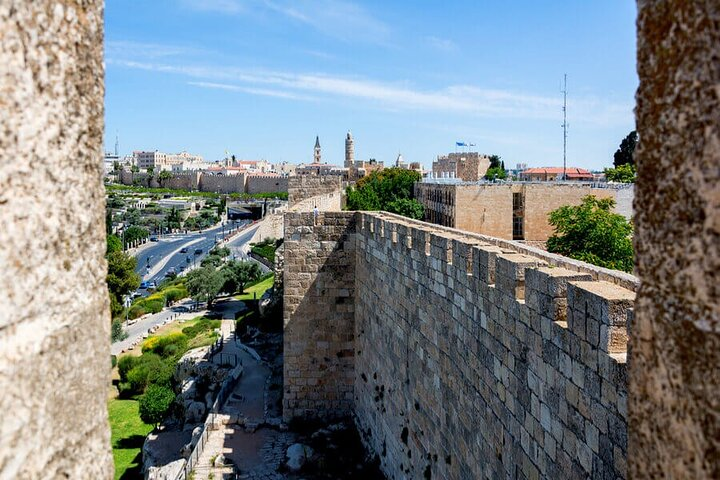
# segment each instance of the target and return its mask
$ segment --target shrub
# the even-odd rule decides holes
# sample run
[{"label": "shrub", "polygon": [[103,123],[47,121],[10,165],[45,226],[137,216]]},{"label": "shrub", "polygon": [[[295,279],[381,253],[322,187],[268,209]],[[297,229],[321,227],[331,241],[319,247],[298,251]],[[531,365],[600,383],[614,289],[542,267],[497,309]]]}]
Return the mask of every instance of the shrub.
[{"label": "shrub", "polygon": [[171,287],[163,291],[167,302],[170,303],[175,302],[188,296],[187,290],[182,285],[175,287]]},{"label": "shrub", "polygon": [[140,399],[139,406],[139,414],[142,421],[147,424],[157,426],[166,416],[175,398],[175,395],[172,390],[166,387],[158,385],[151,385]]},{"label": "shrub", "polygon": [[128,336],[127,332],[124,331],[122,327],[122,321],[118,319],[112,320],[111,329],[111,341],[116,342],[121,341],[127,338]]},{"label": "shrub", "polygon": [[139,318],[140,317],[146,314],[147,312],[143,306],[143,305],[136,304],[136,305],[131,306],[128,311],[128,318],[133,319]]},{"label": "shrub", "polygon": [[[176,332],[168,335],[151,337],[144,342],[142,348],[143,353],[147,352],[151,352],[164,357],[168,357],[175,354],[179,351],[185,351],[187,345],[188,337],[182,333]],[[175,348],[168,348],[172,346]]]},{"label": "shrub", "polygon": [[186,335],[189,338],[193,338],[200,334],[214,329],[219,327],[221,322],[218,320],[212,320],[204,318],[197,322],[193,325],[182,329],[182,333]]},{"label": "shrub", "polygon": [[126,355],[121,357],[118,361],[118,372],[122,383],[123,382],[127,382],[127,373],[139,363],[139,357],[129,356],[131,355]]}]

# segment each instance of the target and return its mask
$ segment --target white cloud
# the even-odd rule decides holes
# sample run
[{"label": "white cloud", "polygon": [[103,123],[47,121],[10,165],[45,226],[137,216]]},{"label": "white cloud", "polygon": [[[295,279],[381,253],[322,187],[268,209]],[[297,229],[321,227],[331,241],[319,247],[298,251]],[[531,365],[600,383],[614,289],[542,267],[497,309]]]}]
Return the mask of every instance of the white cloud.
[{"label": "white cloud", "polygon": [[294,100],[313,101],[318,99],[310,96],[299,95],[284,91],[268,89],[244,87],[235,85],[211,82],[199,82],[191,81],[187,84],[194,86],[211,89],[216,89],[246,93],[254,95],[265,96]]},{"label": "white cloud", "polygon": [[[166,64],[108,59],[108,65],[175,74],[200,79],[195,84],[209,88],[218,88],[260,95],[291,99],[311,100],[328,99],[355,99],[363,101],[363,105],[370,103],[377,108],[386,111],[405,111],[420,110],[441,113],[453,113],[486,118],[527,119],[560,121],[562,99],[558,96],[546,96],[508,90],[488,89],[473,85],[452,85],[436,90],[426,90],[415,88],[404,83],[381,82],[369,79],[327,75],[272,71],[266,70]],[[571,98],[568,108],[576,122],[598,126],[624,125],[632,115],[632,105],[607,102],[593,97]]]},{"label": "white cloud", "polygon": [[239,0],[181,0],[181,4],[190,9],[203,11],[218,12],[228,14],[236,14],[244,11],[246,2]]},{"label": "white cloud", "polygon": [[425,39],[429,46],[437,50],[448,53],[453,52],[458,50],[458,46],[451,40],[434,36],[429,36],[425,38]]},{"label": "white cloud", "polygon": [[293,22],[304,24],[325,35],[345,41],[351,41],[356,40],[375,43],[383,43],[388,40],[390,29],[387,25],[372,15],[367,9],[356,3],[345,0],[180,0],[181,4],[185,7],[193,10],[229,14],[247,14],[268,13],[282,16]]},{"label": "white cloud", "polygon": [[119,41],[109,40],[105,43],[106,57],[117,57],[153,59],[178,56],[184,56],[203,53],[203,50],[192,47],[128,41]]}]

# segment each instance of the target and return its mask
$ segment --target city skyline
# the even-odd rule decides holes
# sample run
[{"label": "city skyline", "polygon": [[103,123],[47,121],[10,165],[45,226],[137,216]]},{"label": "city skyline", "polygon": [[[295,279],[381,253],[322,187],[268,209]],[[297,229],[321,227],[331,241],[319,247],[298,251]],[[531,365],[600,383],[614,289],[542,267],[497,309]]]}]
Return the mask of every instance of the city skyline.
[{"label": "city skyline", "polygon": [[117,0],[106,3],[106,150],[112,150],[119,132],[121,154],[135,150],[188,151],[216,161],[227,151],[239,158],[263,158],[272,162],[311,163],[315,135],[320,135],[324,162],[343,165],[345,133],[353,131],[357,158],[392,162],[401,152],[407,162],[418,161],[428,168],[435,157],[455,150],[455,141],[472,142],[481,153],[501,155],[509,169],[522,162],[532,166],[562,165],[562,74],[568,72],[568,165],[598,170],[612,164],[612,153],[634,125],[632,106],[638,77],[635,72],[634,5],[615,2],[599,5],[569,5],[553,2],[538,6],[528,2],[509,7],[456,1],[447,6],[342,2],[334,1],[285,3],[264,1],[205,0],[196,2],[168,1],[126,8]]}]

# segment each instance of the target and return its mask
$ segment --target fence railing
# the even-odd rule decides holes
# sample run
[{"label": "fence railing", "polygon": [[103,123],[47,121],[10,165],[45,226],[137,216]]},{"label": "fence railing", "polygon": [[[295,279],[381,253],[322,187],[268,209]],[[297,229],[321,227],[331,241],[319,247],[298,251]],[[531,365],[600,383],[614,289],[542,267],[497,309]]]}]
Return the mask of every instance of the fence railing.
[{"label": "fence railing", "polygon": [[[202,427],[201,433],[197,441],[190,454],[184,467],[176,476],[174,480],[186,480],[190,478],[190,474],[196,466],[202,454],[219,411],[222,406],[228,399],[235,386],[236,379],[234,379],[232,375],[228,375],[221,387]],[[219,352],[223,346],[223,337],[220,337],[216,342],[212,344],[208,353],[208,359],[212,359],[216,355],[221,355],[219,363],[236,367],[238,363],[237,355]]]}]

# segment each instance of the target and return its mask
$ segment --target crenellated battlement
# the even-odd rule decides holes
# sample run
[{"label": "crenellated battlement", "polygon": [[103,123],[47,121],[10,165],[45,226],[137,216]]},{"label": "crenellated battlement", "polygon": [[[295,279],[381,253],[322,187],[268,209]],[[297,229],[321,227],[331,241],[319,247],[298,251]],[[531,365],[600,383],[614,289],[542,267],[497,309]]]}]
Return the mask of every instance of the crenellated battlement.
[{"label": "crenellated battlement", "polygon": [[[330,417],[353,414],[368,446],[379,455],[384,472],[396,478],[423,476],[428,468],[434,478],[532,477],[573,478],[604,475],[625,478],[627,443],[627,326],[635,296],[636,278],[510,242],[415,221],[382,212],[337,212],[318,215],[286,213],[285,233],[286,291],[286,372],[285,417]],[[294,306],[301,302],[316,306],[299,312]],[[352,339],[337,334],[353,330]]]}]

